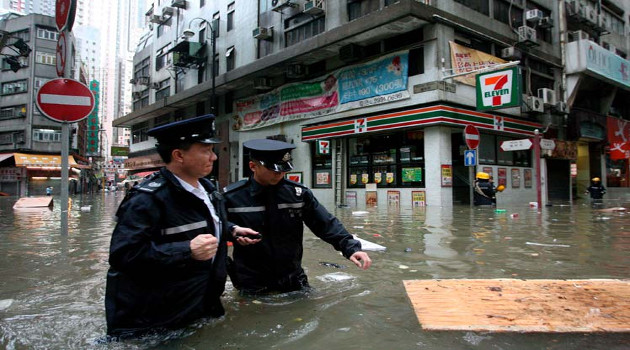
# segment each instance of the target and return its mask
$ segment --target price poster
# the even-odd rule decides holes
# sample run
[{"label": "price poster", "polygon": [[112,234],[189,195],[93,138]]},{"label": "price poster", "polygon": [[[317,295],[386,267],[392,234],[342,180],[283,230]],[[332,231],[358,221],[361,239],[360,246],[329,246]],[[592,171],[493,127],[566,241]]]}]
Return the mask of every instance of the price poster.
[{"label": "price poster", "polygon": [[453,183],[453,178],[452,165],[441,165],[441,186],[444,187],[452,187]]}]

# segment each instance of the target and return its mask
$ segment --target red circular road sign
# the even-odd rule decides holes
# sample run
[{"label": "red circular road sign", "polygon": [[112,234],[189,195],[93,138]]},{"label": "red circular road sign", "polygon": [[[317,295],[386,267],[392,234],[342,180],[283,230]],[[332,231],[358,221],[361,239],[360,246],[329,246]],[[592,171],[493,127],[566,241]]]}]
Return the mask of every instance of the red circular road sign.
[{"label": "red circular road sign", "polygon": [[65,66],[66,62],[66,52],[67,52],[66,48],[67,42],[65,32],[62,31],[59,35],[56,48],[56,72],[59,77],[64,77]]},{"label": "red circular road sign", "polygon": [[36,100],[36,104],[40,111],[48,118],[58,122],[77,122],[87,117],[93,111],[95,104],[94,96],[87,86],[73,79],[59,78],[47,82],[38,91]]},{"label": "red circular road sign", "polygon": [[465,128],[464,133],[465,141],[467,145],[470,149],[475,149],[479,146],[480,138],[480,134],[478,130],[475,126],[471,125],[467,125]]},{"label": "red circular road sign", "polygon": [[57,29],[60,31],[66,30],[67,31],[71,31],[74,22],[76,10],[76,0],[57,0],[56,3],[55,14],[55,18]]}]

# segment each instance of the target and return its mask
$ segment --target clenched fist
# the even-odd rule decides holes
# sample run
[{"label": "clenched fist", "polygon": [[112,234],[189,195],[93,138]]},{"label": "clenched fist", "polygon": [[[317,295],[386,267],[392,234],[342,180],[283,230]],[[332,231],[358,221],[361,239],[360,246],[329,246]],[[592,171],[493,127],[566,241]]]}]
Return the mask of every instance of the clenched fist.
[{"label": "clenched fist", "polygon": [[218,242],[217,238],[210,234],[201,234],[194,238],[190,243],[191,255],[193,259],[203,261],[213,258],[217,251],[218,247]]}]

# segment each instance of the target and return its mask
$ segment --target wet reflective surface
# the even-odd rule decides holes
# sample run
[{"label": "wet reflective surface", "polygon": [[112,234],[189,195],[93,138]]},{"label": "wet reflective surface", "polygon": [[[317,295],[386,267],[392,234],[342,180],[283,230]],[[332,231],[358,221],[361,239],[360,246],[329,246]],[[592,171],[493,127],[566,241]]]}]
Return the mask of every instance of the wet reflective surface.
[{"label": "wet reflective surface", "polygon": [[224,299],[227,315],[221,320],[203,320],[184,329],[143,339],[119,343],[100,343],[105,333],[104,294],[109,239],[114,225],[113,215],[122,197],[122,193],[109,193],[85,197],[73,197],[68,236],[60,236],[58,197],[53,210],[13,211],[14,197],[0,197],[0,348],[17,349],[384,349],[628,349],[630,334],[525,334],[470,332],[431,332],[422,330],[406,296],[402,281],[408,279],[461,278],[544,278],[559,279],[582,278],[630,278],[630,212],[599,212],[584,204],[544,208],[540,214],[528,207],[512,207],[500,212],[487,208],[341,208],[333,209],[349,230],[360,237],[387,247],[385,252],[369,252],[374,262],[371,270],[361,271],[311,234],[306,235],[304,265],[314,291],[307,295],[280,295],[252,299],[238,296],[229,283]]}]

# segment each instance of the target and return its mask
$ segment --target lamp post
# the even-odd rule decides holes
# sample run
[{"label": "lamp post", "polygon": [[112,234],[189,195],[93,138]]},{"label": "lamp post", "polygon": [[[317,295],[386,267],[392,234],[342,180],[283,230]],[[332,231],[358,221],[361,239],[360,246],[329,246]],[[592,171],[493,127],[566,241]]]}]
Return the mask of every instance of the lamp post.
[{"label": "lamp post", "polygon": [[[201,20],[200,26],[205,23],[210,29],[211,51],[212,56],[211,58],[212,62],[211,81],[212,79],[211,102],[211,109],[213,114],[215,114],[215,101],[216,97],[215,92],[215,68],[216,44],[216,40],[215,31],[211,23],[205,19],[198,17],[189,20],[188,28],[183,30],[183,35],[185,39],[189,39],[195,35],[195,31],[191,30],[191,25],[193,21],[197,20]],[[206,37],[207,39],[207,32]]]}]

